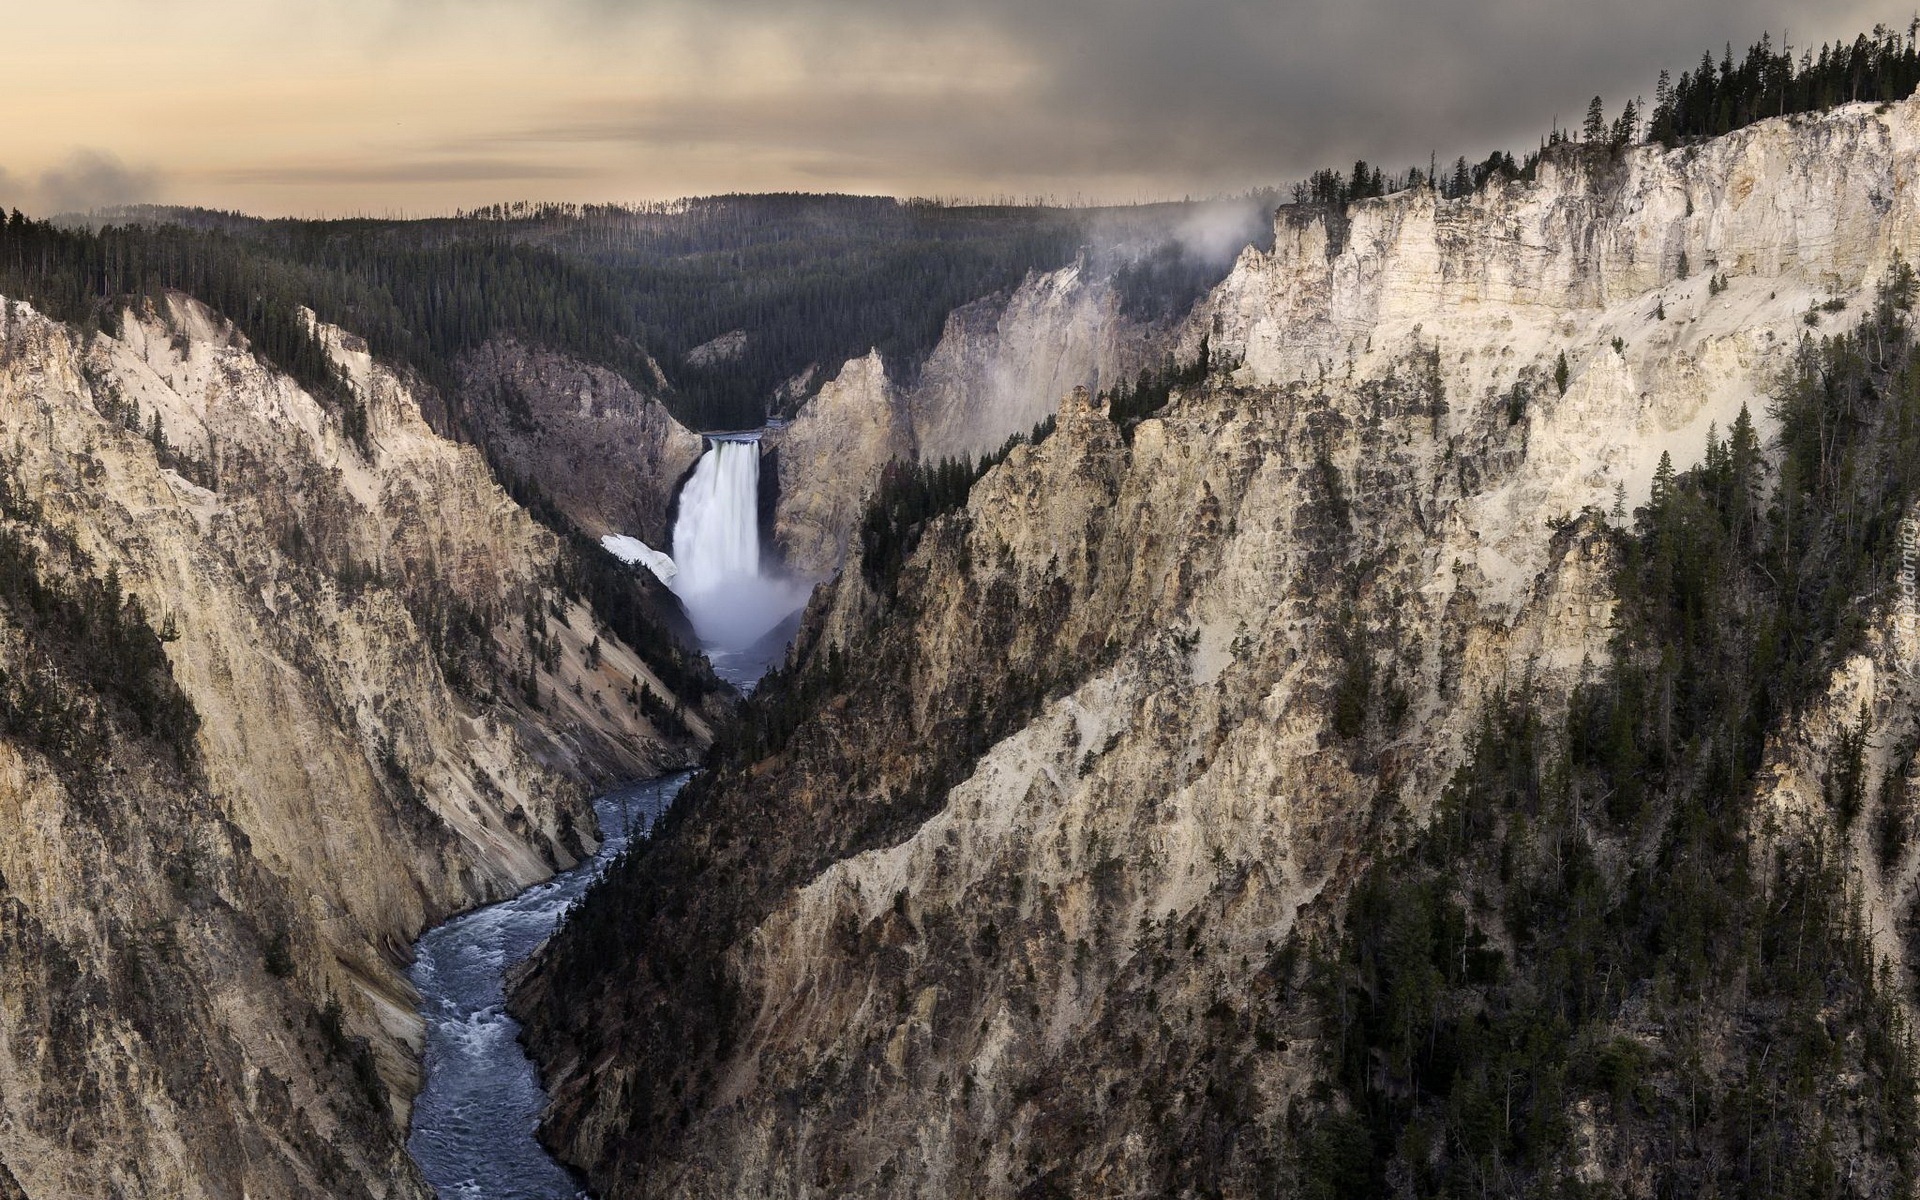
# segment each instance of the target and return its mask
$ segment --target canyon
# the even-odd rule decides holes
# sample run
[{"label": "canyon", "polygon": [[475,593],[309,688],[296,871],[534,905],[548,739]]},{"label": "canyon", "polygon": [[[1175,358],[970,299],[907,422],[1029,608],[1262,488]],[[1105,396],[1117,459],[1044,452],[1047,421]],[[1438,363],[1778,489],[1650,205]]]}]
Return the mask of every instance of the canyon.
[{"label": "canyon", "polygon": [[[13,738],[5,743],[0,941],[8,968],[0,993],[1,1159],[11,1191],[27,1195],[428,1195],[403,1143],[423,1031],[404,968],[413,936],[454,911],[510,894],[577,860],[593,842],[587,791],[689,762],[709,735],[710,701],[687,695],[685,728],[661,730],[622,697],[638,682],[669,695],[653,665],[619,642],[558,579],[564,547],[502,492],[479,453],[433,434],[407,379],[374,362],[352,334],[315,327],[365,417],[364,441],[349,437],[339,411],[257,361],[234,330],[188,297],[127,311],[115,336],[83,335],[11,300],[0,314],[0,441],[5,441],[6,529],[36,556],[42,589],[82,589],[106,575],[109,595],[159,630],[172,682],[198,721],[173,752],[114,723],[105,761],[71,761]],[[112,724],[113,707],[17,607],[5,619],[4,667],[12,713],[36,679],[66,691],[56,703]]]},{"label": "canyon", "polygon": [[[802,712],[711,767],[543,956],[516,999],[556,1098],[547,1133],[603,1196],[1263,1194],[1301,1169],[1306,1114],[1327,1086],[1317,1014],[1299,981],[1308,950],[1340,939],[1343,901],[1374,860],[1415,836],[1472,753],[1487,703],[1524,682],[1552,720],[1611,654],[1618,550],[1607,519],[1654,502],[1663,459],[1685,468],[1747,414],[1763,439],[1773,434],[1771,399],[1810,338],[1848,327],[1915,251],[1914,175],[1920,113],[1912,101],[1776,119],[1682,149],[1561,147],[1534,175],[1447,200],[1423,188],[1336,208],[1282,208],[1272,252],[1250,250],[1169,338],[1183,362],[1207,351],[1215,370],[1124,431],[1084,388],[1061,404],[1057,431],[990,470],[957,512],[930,522],[896,579],[874,579],[854,557],[811,606],[796,649]],[[1912,852],[1884,871],[1825,799],[1854,712],[1873,747],[1904,745],[1906,630],[1885,606],[1823,695],[1769,734],[1751,837],[1782,852],[1819,840],[1863,886],[1859,922],[1892,977],[1907,979]],[[1584,1106],[1561,1178],[1645,1180],[1647,1152]],[[869,363],[851,377],[862,433],[824,453],[859,464],[913,451]],[[831,504],[786,502],[790,542],[817,564]],[[1861,1121],[1833,1151],[1888,1186]],[[1615,1032],[1657,1062],[1674,1035],[1622,1019]],[[1901,763],[1878,748],[1865,770],[1907,805]],[[639,953],[601,966],[609,922]]]},{"label": "canyon", "polygon": [[[1470,812],[1482,775],[1581,798],[1575,750],[1495,772],[1514,739],[1570,739],[1645,653],[1639,571],[1712,470],[1798,492],[1789,397],[1835,355],[1894,362],[1920,246],[1920,101],[1779,117],[1678,147],[1557,143],[1524,171],[1454,196],[1421,186],[1338,204],[1296,203],[1174,311],[1135,303],[1112,247],[1083,249],[950,311],[922,352],[812,362],[774,397],[792,416],[755,430],[697,432],[674,418],[697,371],[746,370],[765,331],[727,327],[668,365],[623,342],[621,368],[505,330],[465,346],[435,375],[304,311],[323,369],[284,374],[232,322],[178,289],[130,297],[105,320],[57,321],[17,297],[0,302],[0,1010],[0,1196],[417,1196],[482,1186],[475,1137],[539,1193],[603,1196],[1340,1195],[1339,1131],[1405,1108],[1381,1190],[1448,1161],[1433,1083],[1334,1017],[1394,990],[1367,972],[1368,916],[1430,885],[1445,1003],[1494,1028],[1489,980],[1532,980],[1520,877],[1585,869],[1639,900],[1685,867],[1653,816],[1617,829],[1582,811]],[[1738,777],[1741,807],[1714,811],[1776,912],[1795,897],[1785,862],[1817,861],[1847,928],[1833,982],[1788,1046],[1728,995],[1766,973],[1777,937],[1695,994],[1643,964],[1608,963],[1598,1006],[1556,1033],[1581,1056],[1530,1171],[1651,1196],[1663,1115],[1752,1089],[1768,1054],[1791,1055],[1825,1139],[1788,1146],[1864,1195],[1910,1190],[1887,1075],[1916,1011],[1913,674],[1920,631],[1889,561],[1873,564],[1811,687],[1768,715],[1755,764],[1701,734],[1666,760]],[[1818,449],[1903,422],[1894,372],[1817,431]],[[943,478],[960,494],[886,526],[889,481]],[[1510,860],[1477,875],[1433,875],[1471,823]],[[445,1084],[417,1123],[423,1058]],[[1894,544],[1881,512],[1861,544]]]}]

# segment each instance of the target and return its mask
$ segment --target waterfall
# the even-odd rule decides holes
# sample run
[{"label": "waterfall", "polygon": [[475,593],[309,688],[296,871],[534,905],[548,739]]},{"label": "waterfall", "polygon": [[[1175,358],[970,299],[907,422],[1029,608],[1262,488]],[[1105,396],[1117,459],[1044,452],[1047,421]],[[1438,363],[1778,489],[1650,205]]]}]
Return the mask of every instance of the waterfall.
[{"label": "waterfall", "polygon": [[757,438],[714,438],[680,493],[671,554],[678,571],[669,586],[680,599],[718,673],[740,686],[749,686],[785,650],[786,636],[770,637],[804,605],[810,588],[799,580],[762,573],[758,521],[760,449]]},{"label": "waterfall", "polygon": [[757,442],[740,440],[714,440],[681,492],[678,517],[673,533],[672,556],[680,572],[675,591],[704,592],[744,578],[757,578],[759,573],[758,492],[760,450]]}]

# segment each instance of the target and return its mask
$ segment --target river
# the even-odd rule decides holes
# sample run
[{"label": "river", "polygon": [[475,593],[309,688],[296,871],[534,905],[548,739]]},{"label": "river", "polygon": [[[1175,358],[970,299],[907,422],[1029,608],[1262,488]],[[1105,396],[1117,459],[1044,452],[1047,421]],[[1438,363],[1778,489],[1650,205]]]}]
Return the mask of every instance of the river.
[{"label": "river", "polygon": [[547,1098],[518,1039],[520,1027],[505,1011],[504,976],[530,956],[558,925],[568,908],[627,845],[631,834],[643,834],[689,777],[679,773],[631,785],[594,801],[603,842],[592,858],[501,903],[460,915],[421,936],[410,976],[420,994],[426,1027],[423,1089],[414,1103],[409,1149],[441,1200],[585,1200],[581,1184],[540,1146],[533,1133]]},{"label": "river", "polygon": [[[462,914],[429,931],[418,941],[411,977],[420,994],[426,1027],[423,1089],[414,1104],[409,1149],[441,1200],[585,1200],[580,1183],[541,1147],[533,1134],[547,1098],[518,1038],[520,1027],[505,1011],[504,979],[556,929],[571,904],[627,845],[629,833],[642,834],[689,777],[683,773],[629,786],[594,802],[604,842],[593,858],[500,904]],[[761,453],[756,432],[712,437],[681,493],[672,544],[677,572],[672,583],[717,674],[745,694],[786,652],[810,590],[804,581],[761,572],[759,496]]]}]

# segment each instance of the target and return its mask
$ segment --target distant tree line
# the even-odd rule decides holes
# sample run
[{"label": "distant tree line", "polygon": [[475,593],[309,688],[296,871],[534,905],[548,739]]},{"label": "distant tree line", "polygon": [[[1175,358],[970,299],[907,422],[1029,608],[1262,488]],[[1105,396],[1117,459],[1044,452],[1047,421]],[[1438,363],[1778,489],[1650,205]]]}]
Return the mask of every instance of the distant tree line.
[{"label": "distant tree line", "polygon": [[[1086,241],[1091,213],[1038,207],[901,202],[890,198],[792,193],[720,196],[641,206],[497,205],[438,225],[445,237],[497,238],[549,252],[591,272],[620,298],[623,338],[657,358],[674,386],[662,397],[682,422],[703,430],[761,425],[777,392],[810,367],[826,372],[877,347],[897,375],[910,374],[937,342],[948,312],[980,297],[1017,286],[1029,271],[1053,269],[1071,262]],[[736,329],[748,334],[737,354],[689,362],[689,352]],[[609,361],[645,390],[653,389],[629,364]]]},{"label": "distant tree line", "polygon": [[[672,402],[699,427],[740,427],[761,424],[774,392],[810,366],[825,370],[877,348],[896,377],[910,376],[938,341],[949,312],[982,296],[1016,287],[1030,271],[1055,269],[1072,261],[1087,237],[1082,215],[1060,209],[956,208],[837,197],[726,197],[694,204],[673,226],[596,254],[632,301],[646,338],[658,349],[679,391]],[[746,344],[737,354],[696,365],[686,355],[697,346],[734,329],[747,331]],[[592,235],[583,227],[568,231],[570,240]]]},{"label": "distant tree line", "polygon": [[[509,336],[604,365],[665,402],[682,422],[696,428],[758,426],[777,388],[812,365],[826,370],[877,347],[898,371],[911,371],[937,341],[950,310],[1073,260],[1086,240],[1090,215],[1074,210],[905,204],[890,199],[794,195],[724,197],[641,209],[503,205],[477,216],[420,221],[261,221],[170,210],[132,210],[127,224],[75,229],[18,218],[7,221],[0,249],[0,286],[66,320],[106,327],[125,297],[176,289],[210,304],[246,332],[255,349],[307,386],[345,406],[352,403],[297,311],[302,306],[366,339],[376,355],[409,365],[457,406],[455,360],[493,337]],[[700,364],[686,361],[690,350],[736,328],[749,332],[741,353]],[[661,392],[653,360],[663,365],[674,386]]]},{"label": "distant tree line", "polygon": [[1541,153],[1536,152],[1517,162],[1510,152],[1496,151],[1480,162],[1471,162],[1461,156],[1449,168],[1431,162],[1425,169],[1415,165],[1391,174],[1360,159],[1348,174],[1335,169],[1323,169],[1294,185],[1291,193],[1293,204],[1341,207],[1353,202],[1426,187],[1450,199],[1470,195],[1494,179],[1525,180],[1534,179]]},{"label": "distant tree line", "polygon": [[29,219],[16,209],[0,225],[0,295],[30,301],[50,317],[84,328],[116,333],[122,310],[132,303],[164,315],[168,289],[188,293],[217,310],[244,333],[256,353],[269,360],[319,397],[344,413],[357,412],[357,404],[300,310],[303,298],[319,291],[312,273],[265,257],[228,237],[179,226],[119,226],[92,232]]},{"label": "distant tree line", "polygon": [[1827,109],[1855,101],[1891,102],[1909,98],[1920,82],[1920,18],[1903,34],[1883,25],[1848,42],[1823,43],[1817,52],[1804,49],[1797,59],[1787,45],[1777,49],[1765,34],[1737,64],[1728,43],[1717,65],[1710,53],[1703,53],[1698,67],[1674,81],[1667,71],[1661,71],[1650,112],[1639,99],[1629,100],[1610,122],[1601,97],[1593,97],[1578,134],[1555,127],[1542,141],[1540,148],[1517,161],[1510,152],[1497,151],[1477,164],[1458,157],[1450,169],[1434,163],[1391,173],[1359,160],[1350,172],[1324,168],[1292,186],[1294,204],[1340,207],[1356,201],[1426,187],[1450,199],[1477,193],[1492,180],[1533,180],[1542,156],[1560,147],[1599,146],[1615,150],[1651,141],[1672,148],[1689,141],[1723,135],[1766,118]]},{"label": "distant tree line", "polygon": [[1775,49],[1769,36],[1763,36],[1736,65],[1730,44],[1716,67],[1710,54],[1703,54],[1698,67],[1671,83],[1663,71],[1646,137],[1671,147],[1690,139],[1718,136],[1769,117],[1820,110],[1855,101],[1891,102],[1908,98],[1920,82],[1920,52],[1916,52],[1917,21],[1904,35],[1882,25],[1848,43],[1821,44],[1818,53],[1803,51],[1797,62],[1790,47]]}]

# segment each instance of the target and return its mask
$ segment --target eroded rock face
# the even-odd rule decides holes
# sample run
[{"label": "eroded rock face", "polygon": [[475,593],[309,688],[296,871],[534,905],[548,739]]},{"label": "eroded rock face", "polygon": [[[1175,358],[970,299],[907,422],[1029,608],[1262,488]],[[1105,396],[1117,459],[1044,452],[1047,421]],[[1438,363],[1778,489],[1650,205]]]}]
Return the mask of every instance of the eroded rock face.
[{"label": "eroded rock face", "polygon": [[847,540],[888,461],[980,459],[1054,415],[1062,399],[1078,387],[1101,389],[1133,378],[1170,342],[1170,331],[1125,318],[1111,283],[1082,264],[1030,276],[1011,296],[987,297],[950,313],[941,339],[910,387],[893,383],[878,352],[845,364],[839,376],[801,407],[791,426],[768,439],[779,452],[779,494],[775,532],[790,567],[813,579],[829,578],[844,562]]},{"label": "eroded rock face", "polygon": [[[1612,559],[1593,510],[1641,500],[1662,451],[1683,467],[1746,405],[1765,430],[1765,390],[1799,341],[1810,303],[1839,297],[1858,312],[1896,251],[1912,256],[1918,105],[1769,122],[1689,152],[1633,151],[1615,164],[1550,164],[1540,181],[1452,203],[1414,194],[1356,205],[1331,242],[1326,220],[1285,213],[1273,254],[1247,253],[1182,336],[1242,365],[1177,398],[1127,440],[1083,395],[1064,405],[1056,435],[1016,452],[926,533],[888,598],[851,568],[816,602],[801,643],[826,699],[758,761],[715,771],[602,901],[633,947],[610,967],[564,935],[519,998],[556,1087],[549,1134],[605,1196],[1182,1194],[1269,1194],[1290,1110],[1320,1061],[1310,1013],[1275,1000],[1289,936],[1330,934],[1346,888],[1396,822],[1422,822],[1464,751],[1483,696],[1527,675],[1551,699],[1609,653]],[[1830,704],[1779,740],[1780,808],[1810,809],[1838,728],[1860,711],[1893,739],[1911,732],[1907,684],[1880,684],[1911,630],[1836,675]],[[1358,662],[1379,704],[1342,708]],[[1879,929],[1894,929],[1894,900],[1866,897]]]},{"label": "eroded rock face", "polygon": [[1897,253],[1913,259],[1920,222],[1912,185],[1920,134],[1920,109],[1906,103],[1765,121],[1713,142],[1673,151],[1644,146],[1619,156],[1574,152],[1548,158],[1536,183],[1497,183],[1475,196],[1448,202],[1422,190],[1358,203],[1335,220],[1313,210],[1281,210],[1274,251],[1246,250],[1231,276],[1194,312],[1180,341],[1188,358],[1207,335],[1216,351],[1244,361],[1236,379],[1252,383],[1374,378],[1408,356],[1429,355],[1450,403],[1477,402],[1520,384],[1530,398],[1546,394],[1558,356],[1564,353],[1574,388],[1613,410],[1603,417],[1624,447],[1609,447],[1596,430],[1569,431],[1595,455],[1626,454],[1603,467],[1642,497],[1661,449],[1683,465],[1700,458],[1708,415],[1721,417],[1729,395],[1753,396],[1782,350],[1833,318],[1808,310],[1827,301],[1857,299]]},{"label": "eroded rock face", "polygon": [[789,426],[766,435],[763,446],[776,454],[779,493],[773,521],[776,545],[784,566],[812,580],[830,577],[844,558],[847,545],[875,481],[886,463],[911,454],[911,432],[879,352],[849,362],[806,403]]},{"label": "eroded rock face", "polygon": [[1080,386],[1096,392],[1130,380],[1155,359],[1158,345],[1154,330],[1121,314],[1119,294],[1084,262],[1055,271],[1031,276],[1008,299],[979,301],[950,314],[941,340],[923,368],[908,400],[916,456],[927,463],[943,458],[980,457],[1000,448],[1012,435],[1027,433],[1057,410],[1061,399]]},{"label": "eroded rock face", "polygon": [[618,374],[562,355],[497,340],[462,358],[460,366],[462,412],[473,433],[507,475],[534,484],[567,516],[594,539],[610,534],[632,535],[654,546],[666,547],[671,535],[667,520],[675,489],[702,452],[701,438],[675,421],[655,396],[641,393]]},{"label": "eroded rock face", "polygon": [[[1357,203],[1334,225],[1311,211],[1279,220],[1274,251],[1246,250],[1231,277],[1198,312],[1186,339],[1190,346],[1204,332],[1244,355],[1248,378],[1274,381],[1368,373],[1417,344],[1468,357],[1446,372],[1472,393],[1502,378],[1502,365],[1569,345],[1597,355],[1618,335],[1649,364],[1695,320],[1738,325],[1770,320],[1776,310],[1849,293],[1895,251],[1911,255],[1916,223],[1911,181],[1920,122],[1910,102],[1877,109],[1866,105],[1764,122],[1714,141],[1673,151],[1644,146],[1620,156],[1573,152],[1548,158],[1536,183],[1501,183],[1465,200],[1444,201],[1423,190]],[[1708,305],[1709,282],[1722,273],[1734,290]],[[1654,301],[1669,305],[1665,323],[1654,318]]]},{"label": "eroded rock face", "polygon": [[[1019,449],[976,488],[965,515],[936,525],[906,570],[895,605],[875,630],[821,628],[822,642],[840,638],[851,681],[777,756],[746,774],[716,777],[671,839],[654,848],[642,882],[691,891],[690,910],[647,933],[647,956],[679,946],[658,979],[621,973],[538,1000],[539,1041],[556,1077],[556,1131],[608,1194],[732,1194],[793,1187],[795,1163],[813,1172],[798,1188],[873,1194],[1016,1194],[1078,1145],[1068,1186],[1177,1191],[1178,1146],[1199,1135],[1150,1080],[1193,1080],[1205,1010],[1217,995],[1247,988],[1306,908],[1344,876],[1384,779],[1410,797],[1430,794],[1458,754],[1462,728],[1443,717],[1547,644],[1605,645],[1605,557],[1577,528],[1541,552],[1546,571],[1489,612],[1452,561],[1473,537],[1449,519],[1466,500],[1430,436],[1419,390],[1209,392],[1140,427],[1132,446],[1084,399],[1064,407],[1059,432],[1036,449]],[[1353,624],[1409,700],[1398,722],[1349,741],[1330,728],[1340,630]],[[1282,1103],[1312,1051],[1266,1060],[1261,1105]],[[587,1055],[553,1029],[622,1010],[618,1029],[578,1036],[621,1052]],[[1499,420],[1478,422],[1474,450],[1491,456],[1522,441]],[[664,995],[664,977],[718,976],[684,1005]],[[729,880],[724,899],[692,883],[691,860]],[[652,1120],[683,1096],[694,1119],[684,1132]],[[1383,564],[1363,582],[1344,583],[1360,557]],[[863,578],[846,570],[821,612]]]},{"label": "eroded rock face", "polygon": [[745,330],[736,329],[723,334],[688,351],[684,360],[689,366],[703,368],[738,358],[747,348],[749,337]]},{"label": "eroded rock face", "polygon": [[[477,450],[442,440],[427,427],[408,387],[340,330],[320,329],[368,419],[364,446],[346,437],[340,413],[264,367],[199,305],[176,296],[162,315],[127,315],[118,338],[82,337],[10,301],[0,321],[0,437],[8,480],[7,530],[38,546],[49,577],[113,576],[167,634],[172,673],[200,716],[195,762],[183,767],[124,729],[92,783],[17,740],[0,741],[0,1103],[0,1159],[29,1196],[422,1196],[426,1192],[402,1146],[421,1030],[402,967],[415,934],[453,910],[510,893],[573,861],[589,838],[581,786],[686,760],[692,740],[654,730],[623,696],[635,675],[668,693],[631,652],[595,627],[591,612],[553,589],[557,542],[499,489]],[[48,650],[0,615],[0,665],[17,682]],[[539,651],[540,705],[530,705],[519,677]]]}]

